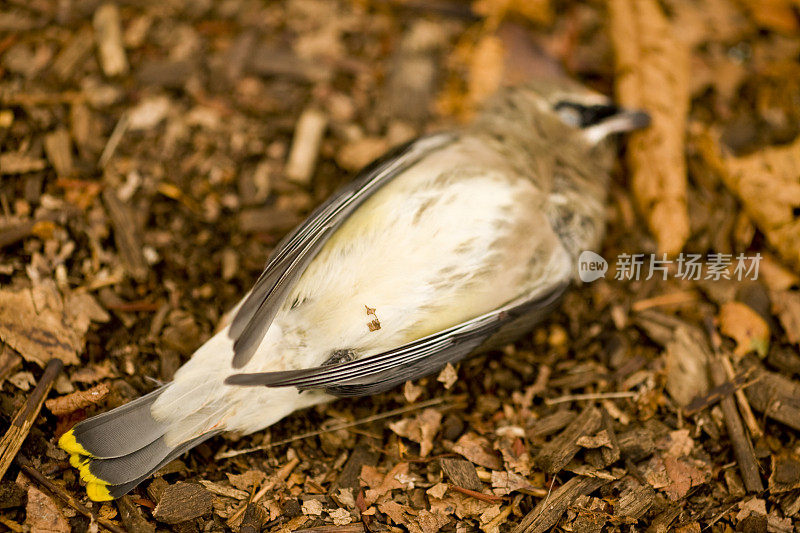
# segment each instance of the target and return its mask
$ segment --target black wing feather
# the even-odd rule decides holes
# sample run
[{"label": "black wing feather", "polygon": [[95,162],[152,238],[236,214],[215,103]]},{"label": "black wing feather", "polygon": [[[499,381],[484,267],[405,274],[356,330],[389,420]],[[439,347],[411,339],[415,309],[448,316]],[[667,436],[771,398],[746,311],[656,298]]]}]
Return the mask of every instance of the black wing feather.
[{"label": "black wing feather", "polygon": [[237,311],[231,323],[229,334],[234,340],[233,368],[240,368],[249,362],[268,329],[275,315],[294,284],[332,234],[354,210],[384,185],[432,151],[453,139],[453,134],[435,134],[412,141],[393,150],[361,171],[357,177],[330,199],[319,207],[299,226],[281,242],[251,291]]},{"label": "black wing feather", "polygon": [[434,373],[448,363],[454,363],[462,359],[481,346],[504,326],[523,316],[530,316],[531,325],[540,320],[553,309],[566,289],[568,283],[561,283],[548,290],[546,294],[523,303],[507,306],[394,349],[347,363],[291,371],[237,374],[226,379],[226,383],[232,385],[279,387],[293,386],[302,389],[325,389],[328,393],[340,396],[357,396],[385,391],[401,383]]}]

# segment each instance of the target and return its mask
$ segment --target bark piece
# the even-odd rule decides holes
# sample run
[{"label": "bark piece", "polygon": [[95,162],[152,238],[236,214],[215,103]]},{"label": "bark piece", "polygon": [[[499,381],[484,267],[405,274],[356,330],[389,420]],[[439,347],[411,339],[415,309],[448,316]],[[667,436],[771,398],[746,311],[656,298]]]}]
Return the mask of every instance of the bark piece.
[{"label": "bark piece", "polygon": [[526,515],[517,527],[513,529],[513,533],[540,533],[548,530],[553,527],[568,508],[578,497],[589,494],[610,481],[597,478],[581,477],[574,477],[557,489],[548,497],[540,501],[533,510]]},{"label": "bark piece", "polygon": [[686,201],[687,181],[684,153],[686,119],[689,107],[690,89],[689,85],[690,61],[689,51],[655,0],[612,0],[608,3],[611,38],[615,53],[616,91],[621,104],[629,108],[645,109],[653,120],[649,128],[631,135],[628,145],[628,157],[632,172],[632,190],[640,211],[645,218],[658,243],[659,251],[676,254],[681,250],[689,235],[689,220]]},{"label": "bark piece", "polygon": [[588,407],[556,437],[545,445],[536,457],[535,462],[539,467],[551,474],[558,472],[574,457],[581,448],[576,442],[580,437],[593,435],[600,429],[602,422],[601,412],[594,406]]},{"label": "bark piece", "polygon": [[797,430],[800,430],[800,384],[777,374],[767,371],[757,366],[752,375],[754,383],[745,389],[746,396],[753,408],[762,413]]},{"label": "bark piece", "polygon": [[47,156],[59,177],[68,176],[73,172],[72,145],[70,136],[67,130],[63,128],[60,128],[45,136],[44,141],[44,145]]},{"label": "bark piece", "polygon": [[115,501],[120,514],[120,518],[126,530],[130,533],[155,533],[155,526],[147,521],[139,507],[132,502],[129,496],[125,495]]},{"label": "bark piece", "polygon": [[125,269],[136,281],[143,281],[148,276],[148,267],[143,252],[142,242],[133,216],[128,207],[120,201],[113,190],[107,189],[103,191],[103,199],[113,227],[116,246]]},{"label": "bark piece", "polygon": [[480,492],[483,488],[474,465],[468,461],[463,459],[451,458],[441,458],[440,463],[442,470],[451,482],[454,484],[467,489]]},{"label": "bark piece", "polygon": [[374,466],[378,462],[379,455],[365,446],[357,445],[351,453],[344,465],[340,474],[333,487],[334,492],[338,489],[352,489],[355,495],[358,491],[360,484],[359,478],[363,465]]},{"label": "bark piece", "polygon": [[154,518],[168,524],[176,524],[199,517],[212,512],[214,496],[199,484],[180,482],[165,488],[153,513]]}]

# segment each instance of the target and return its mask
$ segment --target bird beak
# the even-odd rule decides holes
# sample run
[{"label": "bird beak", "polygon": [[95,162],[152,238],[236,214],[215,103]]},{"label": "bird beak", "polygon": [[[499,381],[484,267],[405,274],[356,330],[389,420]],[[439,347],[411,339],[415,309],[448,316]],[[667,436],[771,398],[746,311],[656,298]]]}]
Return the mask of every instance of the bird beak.
[{"label": "bird beak", "polygon": [[646,112],[639,110],[633,110],[619,109],[619,111],[603,119],[597,123],[583,130],[585,136],[592,144],[596,144],[607,137],[614,134],[628,132],[646,128],[651,124],[651,116]]}]

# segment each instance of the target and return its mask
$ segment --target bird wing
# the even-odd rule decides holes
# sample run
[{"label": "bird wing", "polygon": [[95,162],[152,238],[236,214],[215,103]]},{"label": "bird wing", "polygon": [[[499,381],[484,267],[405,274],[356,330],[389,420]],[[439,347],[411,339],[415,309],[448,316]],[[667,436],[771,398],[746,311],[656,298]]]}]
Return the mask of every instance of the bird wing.
[{"label": "bird wing", "polygon": [[319,251],[335,231],[355,209],[387,183],[431,152],[455,139],[453,134],[443,133],[419,138],[391,151],[361,171],[356,178],[318,208],[300,225],[282,240],[270,258],[263,272],[237,311],[231,323],[229,334],[234,340],[233,368],[241,368],[251,359],[292,287]]},{"label": "bird wing", "polygon": [[519,303],[514,303],[391,350],[350,362],[299,370],[237,374],[226,379],[226,383],[232,385],[279,387],[293,386],[302,389],[323,389],[330,394],[341,396],[359,396],[382,392],[406,381],[430,375],[447,364],[459,361],[481,346],[504,326],[522,317],[529,319],[532,325],[546,316],[556,305],[568,286],[568,282],[561,282],[547,289],[546,293]]}]

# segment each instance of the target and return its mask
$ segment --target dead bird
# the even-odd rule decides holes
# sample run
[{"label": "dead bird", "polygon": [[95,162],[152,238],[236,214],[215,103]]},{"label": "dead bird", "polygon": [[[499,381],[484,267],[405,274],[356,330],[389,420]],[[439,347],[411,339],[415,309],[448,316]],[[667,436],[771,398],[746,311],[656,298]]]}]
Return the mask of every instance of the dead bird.
[{"label": "dead bird", "polygon": [[341,397],[373,394],[430,374],[477,351],[501,345],[532,329],[558,302],[576,274],[577,259],[582,250],[597,249],[603,234],[607,181],[615,152],[608,136],[645,127],[650,119],[642,112],[621,110],[605,97],[570,81],[543,81],[499,92],[468,127],[422,137],[395,149],[363,170],[351,183],[323,204],[279,244],[254,287],[234,309],[231,322],[205,343],[175,375],[174,381],[128,404],[77,424],[58,441],[87,485],[89,498],[100,501],[122,496],[169,461],[221,431],[250,433],[263,429],[296,410]]}]

